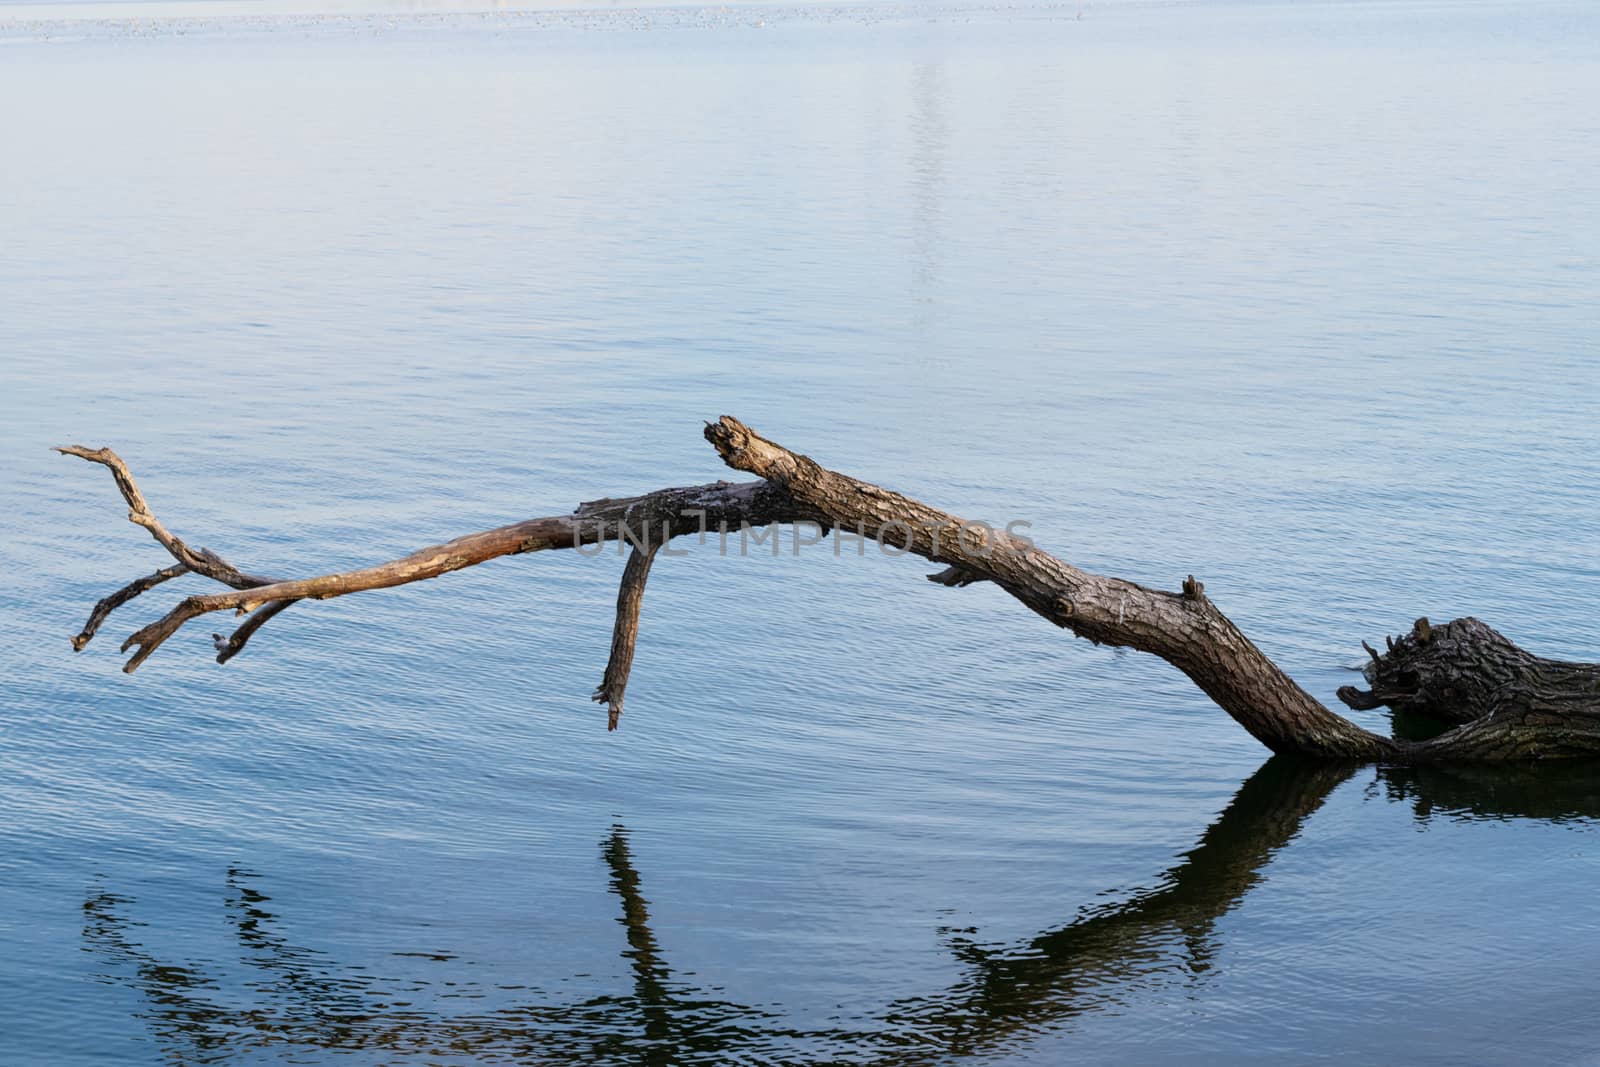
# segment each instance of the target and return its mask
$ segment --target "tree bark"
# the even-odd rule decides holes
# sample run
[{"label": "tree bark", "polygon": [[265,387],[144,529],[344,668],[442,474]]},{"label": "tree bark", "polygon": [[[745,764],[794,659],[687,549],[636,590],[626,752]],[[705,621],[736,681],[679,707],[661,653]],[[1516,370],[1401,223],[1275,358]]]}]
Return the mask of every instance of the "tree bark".
[{"label": "tree bark", "polygon": [[156,521],[123,461],[109,450],[72,446],[59,451],[108,466],[130,508],[130,520],[148,529],[179,564],[131,584],[101,602],[73,646],[81,649],[110,612],[158,583],[191,571],[229,586],[231,591],[187,597],[162,618],[131,634],[121,648],[135,651],[123,669],[132,672],[184,624],[204,614],[227,610],[253,613],[218,652],[224,663],[273,615],[299,600],[327,598],[425,580],[507,555],[628,540],[634,548],[621,585],[610,662],[595,698],[608,704],[608,726],[615,729],[633,657],[644,585],[656,552],[673,538],[719,530],[802,523],[848,530],[945,565],[930,579],[953,588],[989,580],[1047,621],[1092,641],[1153,653],[1177,668],[1268,749],[1330,760],[1417,763],[1600,756],[1600,665],[1557,663],[1530,655],[1470,617],[1434,628],[1424,618],[1384,655],[1372,652],[1372,690],[1342,689],[1339,697],[1354,708],[1426,713],[1456,728],[1421,741],[1372,733],[1322,705],[1260,651],[1211,600],[1192,574],[1173,592],[1074,568],[1022,538],[967,521],[918,501],[834,471],[763,437],[736,419],[725,417],[707,426],[704,435],[728,465],[760,479],[738,485],[724,482],[585,503],[569,515],[533,519],[466,536],[379,565],[304,579],[276,581],[245,574],[206,550],[191,548]]}]

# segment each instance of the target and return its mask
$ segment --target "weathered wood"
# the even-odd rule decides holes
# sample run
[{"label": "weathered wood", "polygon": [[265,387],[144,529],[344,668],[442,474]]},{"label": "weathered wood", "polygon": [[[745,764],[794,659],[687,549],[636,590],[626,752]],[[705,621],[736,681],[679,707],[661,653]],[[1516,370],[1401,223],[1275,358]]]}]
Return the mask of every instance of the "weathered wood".
[{"label": "weathered wood", "polygon": [[124,461],[110,448],[90,449],[81,446],[57,447],[58,452],[101,464],[110,470],[120,491],[129,507],[129,521],[146,529],[177,561],[191,571],[237,589],[241,589],[271,584],[275,579],[243,573],[208,549],[192,547],[166,529],[150,509]]},{"label": "weathered wood", "polygon": [[80,633],[72,638],[73,651],[81,651],[91,640],[105,620],[116,608],[161,583],[190,572],[184,563],[177,563],[134,581],[97,602]]},{"label": "weathered wood", "polygon": [[592,699],[608,705],[608,731],[614,731],[619,723],[639,630],[639,620],[645,584],[656,554],[662,545],[658,542],[647,547],[636,547],[631,550],[620,584],[611,652],[603,678]]},{"label": "weathered wood", "polygon": [[[135,650],[123,669],[132,672],[189,620],[216,611],[254,612],[217,658],[224,663],[273,615],[300,599],[323,599],[429,579],[508,555],[563,548],[583,550],[622,538],[635,546],[621,583],[611,657],[595,699],[609,704],[608,727],[616,728],[633,656],[643,589],[655,553],[675,536],[801,522],[865,535],[946,566],[930,579],[954,587],[990,581],[1050,622],[1090,641],[1149,652],[1173,664],[1268,749],[1331,760],[1409,763],[1600,756],[1600,665],[1558,663],[1531,656],[1473,618],[1434,627],[1424,618],[1383,656],[1369,646],[1373,690],[1341,689],[1341,700],[1361,710],[1386,704],[1400,712],[1422,711],[1458,726],[1435,737],[1417,740],[1374,734],[1327,708],[1301,688],[1239,631],[1191,574],[1174,593],[1078,569],[1022,539],[826,468],[761,436],[735,418],[723,417],[704,431],[727,465],[761,479],[736,485],[725,482],[589,502],[567,515],[533,519],[465,536],[383,564],[298,580],[276,581],[245,574],[206,550],[190,548],[157,522],[124,463],[111,450],[72,446],[59,451],[109,466],[130,509],[130,519],[148,530],[184,568],[232,587],[230,592],[187,597],[162,618],[133,633],[121,647]],[[94,627],[116,607],[181,571],[170,568],[126,587],[96,607]]]},{"label": "weathered wood", "polygon": [[[74,649],[80,651],[90,641],[106,618],[118,607],[158,584],[186,573],[196,573],[237,589],[251,588],[272,584],[276,579],[244,573],[208,549],[192,547],[166,529],[149,507],[125,462],[110,448],[92,449],[81,446],[64,446],[55,451],[104,465],[109,469],[129,509],[129,521],[144,528],[177,560],[177,564],[131,583],[98,603],[80,633],[72,641]],[[252,634],[271,618],[291,605],[292,599],[266,605],[258,611],[230,637],[228,646],[218,651],[217,662],[225,663],[242,649]],[[136,656],[125,669],[131,671],[150,653],[146,652]]]},{"label": "weathered wood", "polygon": [[1018,538],[986,529],[907,497],[823,468],[810,459],[766,440],[735,419],[725,417],[705,430],[708,438],[728,465],[762,476],[827,516],[835,527],[887,531],[889,538],[914,553],[955,567],[960,574],[986,577],[1047,620],[1095,642],[1155,653],[1180,669],[1253,735],[1273,751],[1297,751],[1327,758],[1382,759],[1396,756],[1396,742],[1364,730],[1322,706],[1259,651],[1205,595],[1203,585],[1190,578],[1180,593],[1157,591],[1132,582],[1079,570]]},{"label": "weathered wood", "polygon": [[1476,618],[1467,617],[1436,626],[1420,618],[1408,634],[1388,640],[1389,650],[1367,667],[1371,690],[1343,686],[1337,696],[1356,710],[1387,706],[1399,717],[1456,727],[1411,747],[1420,755],[1412,762],[1512,761],[1600,755],[1600,665],[1548,660],[1527,652]]}]

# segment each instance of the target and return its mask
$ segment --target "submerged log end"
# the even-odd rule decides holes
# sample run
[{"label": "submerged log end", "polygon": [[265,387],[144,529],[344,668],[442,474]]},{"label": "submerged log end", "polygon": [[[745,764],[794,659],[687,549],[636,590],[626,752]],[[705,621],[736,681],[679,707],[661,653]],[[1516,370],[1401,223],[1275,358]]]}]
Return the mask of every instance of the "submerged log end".
[{"label": "submerged log end", "polygon": [[1546,662],[1526,652],[1497,631],[1469,616],[1434,627],[1425,617],[1418,619],[1411,631],[1397,639],[1387,638],[1388,651],[1382,655],[1362,641],[1373,662],[1366,667],[1371,690],[1347,686],[1338,690],[1339,699],[1351,708],[1365,711],[1384,705],[1397,712],[1420,714],[1451,724],[1468,723],[1486,716],[1503,703],[1509,687],[1534,683]]}]

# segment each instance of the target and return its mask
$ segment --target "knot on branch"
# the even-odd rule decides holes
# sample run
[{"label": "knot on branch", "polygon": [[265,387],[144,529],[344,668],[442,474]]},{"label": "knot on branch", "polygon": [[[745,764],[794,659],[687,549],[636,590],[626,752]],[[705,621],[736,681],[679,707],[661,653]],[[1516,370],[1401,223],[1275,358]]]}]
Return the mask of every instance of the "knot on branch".
[{"label": "knot on branch", "polygon": [[1462,724],[1487,716],[1505,687],[1545,662],[1525,651],[1477,618],[1465,617],[1434,627],[1426,617],[1418,619],[1410,632],[1397,638],[1386,637],[1387,652],[1381,653],[1362,641],[1371,660],[1364,672],[1371,687],[1368,691],[1351,686],[1339,688],[1338,696],[1348,707],[1368,711],[1384,705],[1396,712],[1424,715],[1445,723]]}]

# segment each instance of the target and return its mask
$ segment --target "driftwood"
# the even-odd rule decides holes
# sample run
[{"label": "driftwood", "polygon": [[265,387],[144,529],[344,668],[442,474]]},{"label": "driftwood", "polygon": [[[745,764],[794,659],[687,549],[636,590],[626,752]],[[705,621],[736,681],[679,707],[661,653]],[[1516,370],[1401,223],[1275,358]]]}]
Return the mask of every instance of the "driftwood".
[{"label": "driftwood", "polygon": [[291,604],[424,580],[506,555],[565,548],[583,551],[619,538],[634,548],[623,577],[610,660],[595,699],[608,704],[608,727],[616,728],[638,633],[639,609],[651,564],[673,538],[786,524],[849,532],[945,565],[931,580],[953,587],[989,580],[1053,624],[1091,641],[1153,653],[1179,669],[1270,750],[1334,760],[1420,763],[1600,756],[1600,665],[1562,663],[1533,657],[1475,618],[1434,625],[1422,618],[1382,655],[1369,646],[1371,689],[1342,688],[1339,698],[1357,710],[1386,706],[1408,716],[1423,716],[1455,727],[1422,741],[1374,733],[1331,711],[1300,687],[1240,632],[1191,575],[1172,593],[1074,568],[1021,537],[972,523],[896,493],[833,471],[758,434],[734,418],[724,417],[704,431],[726,464],[759,480],[735,484],[724,482],[586,503],[568,515],[533,519],[455,539],[380,565],[297,580],[274,580],[244,573],[209,551],[188,546],[156,520],[123,461],[109,450],[70,446],[58,451],[108,466],[130,508],[129,520],[148,529],[177,564],[137,580],[100,602],[72,646],[82,649],[113,610],[160,583],[190,572],[229,586],[229,591],[189,597],[123,642],[131,673],[186,623],[210,612],[229,611],[250,616],[218,649],[219,663],[237,654],[260,627]]}]

